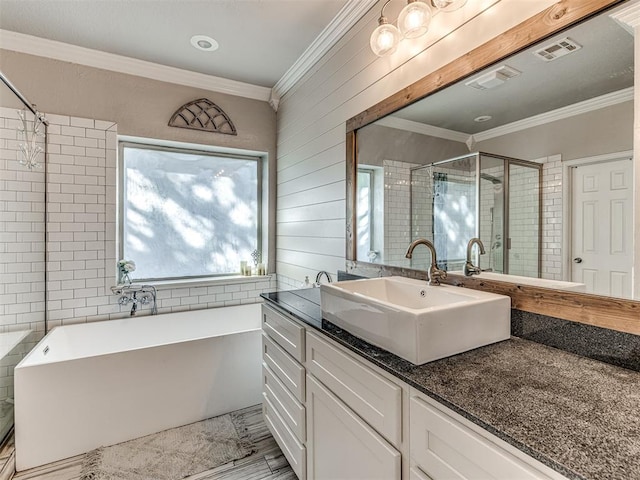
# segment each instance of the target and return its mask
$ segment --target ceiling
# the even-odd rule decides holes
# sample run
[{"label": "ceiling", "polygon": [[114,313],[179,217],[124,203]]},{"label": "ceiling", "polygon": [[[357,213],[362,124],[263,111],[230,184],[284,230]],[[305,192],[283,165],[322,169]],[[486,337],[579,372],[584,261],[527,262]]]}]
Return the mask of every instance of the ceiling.
[{"label": "ceiling", "polygon": [[[473,135],[560,108],[633,86],[634,68],[634,37],[606,13],[591,19],[482,71],[393,114],[394,117],[441,128],[468,135]],[[502,65],[507,65],[518,70],[521,74],[492,89],[478,90],[464,84]],[[537,50],[566,36],[578,43],[583,48],[547,63],[533,54]],[[474,118],[485,115],[492,119],[482,123],[475,122]]]},{"label": "ceiling", "polygon": [[[273,87],[349,1],[347,0],[0,0],[0,29],[29,35],[209,75],[265,87]],[[213,52],[200,51],[191,46],[190,40],[193,35],[207,35],[219,42],[219,49]]]}]

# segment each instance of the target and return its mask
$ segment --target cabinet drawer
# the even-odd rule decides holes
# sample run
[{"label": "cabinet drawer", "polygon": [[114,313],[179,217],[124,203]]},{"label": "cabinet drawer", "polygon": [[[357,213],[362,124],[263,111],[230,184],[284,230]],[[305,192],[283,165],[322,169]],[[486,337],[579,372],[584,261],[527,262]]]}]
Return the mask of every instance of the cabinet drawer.
[{"label": "cabinet drawer", "polygon": [[357,414],[394,445],[399,446],[402,439],[401,424],[402,388],[374,371],[369,367],[363,364],[311,332],[307,332],[307,370],[323,383]]},{"label": "cabinet drawer", "polygon": [[305,329],[287,317],[271,308],[263,306],[262,312],[263,316],[262,327],[265,332],[277,343],[294,358],[300,363],[304,362],[305,347],[304,346],[304,339]]},{"label": "cabinet drawer", "polygon": [[285,386],[275,375],[266,364],[263,363],[263,391],[276,409],[288,427],[295,435],[300,442],[304,443],[306,439],[306,431],[305,408],[289,391]]},{"label": "cabinet drawer", "polygon": [[305,402],[305,369],[297,362],[269,337],[263,333],[262,337],[263,341],[263,361],[295,397],[299,402]]},{"label": "cabinet drawer", "polygon": [[304,446],[298,442],[293,433],[289,430],[269,399],[263,392],[263,415],[267,426],[276,440],[288,462],[299,480],[306,480],[306,450]]},{"label": "cabinet drawer", "polygon": [[416,464],[434,480],[447,479],[458,479],[463,480],[471,478],[518,480],[550,479],[551,478],[494,443],[480,435],[418,396],[412,396],[410,403],[410,453],[412,461]]}]

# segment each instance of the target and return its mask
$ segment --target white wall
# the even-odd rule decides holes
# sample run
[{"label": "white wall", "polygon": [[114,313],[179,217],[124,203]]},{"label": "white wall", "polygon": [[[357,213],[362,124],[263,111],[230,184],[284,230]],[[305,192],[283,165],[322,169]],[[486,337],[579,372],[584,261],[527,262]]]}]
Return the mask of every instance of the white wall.
[{"label": "white wall", "polygon": [[[313,276],[320,270],[336,271],[345,268],[345,231],[346,165],[345,124],[347,120],[421,78],[553,4],[553,0],[502,0],[486,12],[472,17],[494,2],[488,1],[471,2],[458,12],[435,15],[431,31],[426,36],[411,44],[405,41],[391,57],[377,58],[369,49],[369,36],[375,27],[383,1],[370,11],[283,97],[278,111],[277,180],[277,273],[282,286],[299,282],[307,275]],[[390,19],[396,19],[403,2],[391,3],[385,12]]]}]

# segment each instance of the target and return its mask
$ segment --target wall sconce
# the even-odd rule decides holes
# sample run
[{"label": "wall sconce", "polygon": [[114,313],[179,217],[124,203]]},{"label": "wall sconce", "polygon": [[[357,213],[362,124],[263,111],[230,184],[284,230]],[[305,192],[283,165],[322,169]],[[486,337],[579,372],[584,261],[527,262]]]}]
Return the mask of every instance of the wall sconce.
[{"label": "wall sconce", "polygon": [[30,128],[26,115],[26,110],[19,110],[17,112],[22,124],[18,129],[18,134],[24,137],[24,143],[20,143],[18,146],[19,149],[17,153],[18,161],[20,165],[25,166],[30,170],[37,168],[41,168],[41,163],[37,161],[37,156],[45,150],[37,143],[39,137],[44,139],[45,135],[42,130],[44,127],[44,116],[37,111],[34,115],[34,119]]},{"label": "wall sconce", "polygon": [[[427,33],[432,16],[430,7],[424,1],[416,0],[407,0],[407,4],[400,13],[397,20],[397,27],[390,23],[384,15],[384,9],[392,0],[387,0],[383,6],[378,21],[378,26],[373,32],[370,38],[370,45],[373,52],[380,57],[389,55],[395,52],[400,41],[405,38],[409,39],[418,37]],[[429,0],[432,6],[444,12],[450,12],[458,9],[465,5],[468,0]]]}]

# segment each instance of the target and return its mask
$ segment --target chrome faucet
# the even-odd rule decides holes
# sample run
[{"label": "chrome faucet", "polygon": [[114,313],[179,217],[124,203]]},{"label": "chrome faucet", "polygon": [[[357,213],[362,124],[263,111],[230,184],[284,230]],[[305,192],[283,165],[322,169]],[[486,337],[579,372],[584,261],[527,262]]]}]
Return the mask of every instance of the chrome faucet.
[{"label": "chrome faucet", "polygon": [[480,274],[482,270],[478,267],[474,265],[471,260],[472,248],[474,244],[477,244],[481,255],[486,254],[485,249],[482,241],[478,237],[474,237],[469,240],[467,247],[466,256],[466,261],[463,270],[464,276],[470,276]]},{"label": "chrome faucet", "polygon": [[121,285],[110,287],[114,295],[119,295],[118,302],[119,306],[125,306],[132,302],[130,316],[135,316],[140,306],[151,304],[151,314],[153,315],[157,314],[157,295],[156,288],[151,285],[144,285],[131,284],[127,285]]},{"label": "chrome faucet", "polygon": [[332,283],[332,279],[330,275],[327,271],[319,271],[316,277],[314,286],[319,287],[320,285],[320,280],[324,274],[325,278],[326,277],[328,283]]},{"label": "chrome faucet", "polygon": [[429,240],[421,238],[414,241],[410,244],[406,253],[405,257],[411,260],[413,251],[418,245],[425,245],[429,249],[431,256],[431,264],[428,273],[428,284],[435,286],[440,285],[440,280],[447,278],[447,272],[437,267],[437,260],[435,248]]}]

